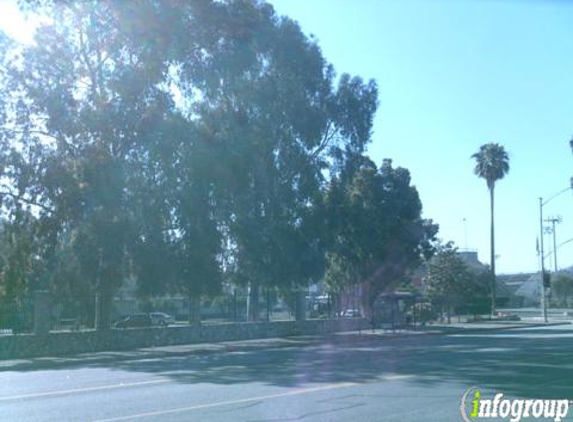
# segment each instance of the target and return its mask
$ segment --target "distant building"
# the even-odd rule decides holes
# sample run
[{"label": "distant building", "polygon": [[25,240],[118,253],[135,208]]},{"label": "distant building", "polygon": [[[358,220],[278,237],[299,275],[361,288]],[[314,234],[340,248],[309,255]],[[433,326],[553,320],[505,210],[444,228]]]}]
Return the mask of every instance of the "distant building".
[{"label": "distant building", "polygon": [[[496,280],[496,302],[501,306],[518,306],[519,300],[516,299],[513,289],[508,286],[503,278],[497,275]],[[460,249],[457,253],[458,255],[471,269],[479,271],[485,271],[489,270],[489,266],[479,261],[477,250],[467,249]]]},{"label": "distant building", "polygon": [[477,250],[462,249],[457,252],[458,257],[464,261],[467,265],[473,269],[481,269],[485,270],[489,267],[485,264],[481,263],[478,258],[478,254]]},{"label": "distant building", "polygon": [[542,285],[540,273],[532,273],[526,281],[519,286],[515,293],[516,297],[522,298],[521,306],[537,306],[541,303]]},{"label": "distant building", "polygon": [[[514,274],[503,274],[497,275],[497,280],[505,284],[514,298],[508,305],[512,307],[535,306],[539,304],[540,292],[541,294],[537,273],[516,273]],[[539,286],[534,286],[536,282]]]}]

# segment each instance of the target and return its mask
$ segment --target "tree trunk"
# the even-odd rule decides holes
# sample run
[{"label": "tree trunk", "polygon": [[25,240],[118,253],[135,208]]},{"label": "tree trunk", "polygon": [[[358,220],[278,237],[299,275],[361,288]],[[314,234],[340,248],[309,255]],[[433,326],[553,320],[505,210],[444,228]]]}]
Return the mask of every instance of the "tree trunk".
[{"label": "tree trunk", "polygon": [[189,321],[190,325],[198,326],[201,325],[201,300],[200,296],[196,295],[189,295]]},{"label": "tree trunk", "polygon": [[101,316],[100,295],[99,291],[96,291],[94,297],[94,329],[97,330],[101,329]]},{"label": "tree trunk", "polygon": [[340,294],[337,292],[331,295],[331,309],[332,315],[330,316],[336,318],[340,317]]},{"label": "tree trunk", "polygon": [[495,318],[496,310],[496,288],[495,255],[494,227],[494,188],[493,184],[490,188],[490,216],[491,220],[490,233],[490,251],[491,273],[491,316]]},{"label": "tree trunk", "polygon": [[304,321],[306,318],[306,290],[301,289],[296,292],[295,316],[295,320],[298,321]]},{"label": "tree trunk", "polygon": [[259,287],[258,283],[252,283],[249,294],[249,315],[248,320],[255,322],[259,320]]},{"label": "tree trunk", "polygon": [[94,326],[96,330],[105,330],[110,328],[111,324],[112,297],[111,292],[109,288],[100,287],[96,292],[95,301],[95,311]]},{"label": "tree trunk", "polygon": [[50,330],[50,308],[50,295],[48,291],[34,291],[33,301],[34,299],[33,307],[34,313],[33,311],[34,327],[33,325],[34,334],[48,334]]},{"label": "tree trunk", "polygon": [[266,290],[266,319],[268,323],[271,319],[271,293],[269,287],[267,287]]},{"label": "tree trunk", "polygon": [[451,307],[449,303],[447,305],[447,324],[451,324]]}]

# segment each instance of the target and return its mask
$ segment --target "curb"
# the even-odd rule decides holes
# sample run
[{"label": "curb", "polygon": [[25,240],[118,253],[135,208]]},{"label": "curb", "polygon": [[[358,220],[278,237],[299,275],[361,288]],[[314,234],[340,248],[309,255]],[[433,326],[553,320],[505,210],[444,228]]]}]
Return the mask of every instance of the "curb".
[{"label": "curb", "polygon": [[566,322],[555,322],[541,323],[504,325],[492,327],[478,327],[474,328],[470,327],[466,328],[454,327],[451,328],[447,327],[442,327],[435,330],[420,330],[420,332],[425,332],[426,334],[435,335],[461,334],[466,333],[479,333],[495,331],[509,330],[531,328],[572,325],[573,322],[568,321]]},{"label": "curb", "polygon": [[528,324],[512,324],[489,327],[448,327],[442,326],[434,329],[428,328],[413,330],[391,332],[373,333],[371,327],[366,327],[360,330],[356,330],[333,333],[335,335],[347,335],[352,334],[369,337],[368,336],[383,338],[390,338],[411,337],[423,335],[442,335],[459,334],[482,333],[496,331],[520,329],[572,325],[573,321],[565,322],[534,323]]}]

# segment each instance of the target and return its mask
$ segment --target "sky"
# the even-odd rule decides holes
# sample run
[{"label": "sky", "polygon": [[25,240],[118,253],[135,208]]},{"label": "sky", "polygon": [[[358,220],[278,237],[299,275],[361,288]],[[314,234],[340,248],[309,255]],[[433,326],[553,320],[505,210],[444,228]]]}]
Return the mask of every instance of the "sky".
[{"label": "sky", "polygon": [[[485,181],[473,175],[474,163],[470,156],[484,143],[495,142],[502,144],[510,155],[510,173],[496,185],[496,266],[499,273],[537,271],[539,267],[535,241],[539,234],[539,197],[548,198],[569,186],[573,170],[573,156],[568,143],[573,134],[573,2],[560,1],[426,0],[270,0],[277,12],[298,21],[304,32],[315,35],[326,59],[333,64],[339,74],[345,72],[378,81],[379,102],[369,154],[379,164],[383,158],[392,158],[395,165],[408,168],[421,197],[426,218],[431,218],[440,225],[440,237],[445,241],[454,241],[458,247],[477,249],[480,261],[489,263],[489,197]],[[545,204],[542,211],[547,216],[562,216],[563,223],[556,225],[557,245],[573,238],[573,194],[568,191]],[[557,249],[558,267],[573,265],[573,241]],[[553,254],[547,257],[546,266],[553,269]]]},{"label": "sky", "polygon": [[[326,59],[337,71],[376,80],[379,88],[379,104],[368,154],[380,165],[383,158],[392,158],[394,165],[409,169],[424,206],[424,215],[440,225],[439,237],[445,241],[454,241],[458,247],[476,249],[481,262],[489,263],[489,197],[485,181],[473,175],[474,162],[471,157],[483,143],[498,142],[509,152],[510,173],[496,185],[496,265],[498,273],[534,272],[540,268],[535,245],[540,232],[539,197],[548,198],[570,186],[569,180],[573,175],[573,155],[569,146],[573,128],[573,2],[542,0],[270,0],[276,11],[297,21],[306,34],[315,36]],[[544,216],[562,216],[562,222],[556,227],[557,253],[559,269],[573,264],[573,237],[573,192],[568,191],[544,204]],[[0,28],[21,41],[30,42],[33,24],[22,19],[12,1],[0,0]],[[546,267],[553,269],[552,236],[546,234]]]}]

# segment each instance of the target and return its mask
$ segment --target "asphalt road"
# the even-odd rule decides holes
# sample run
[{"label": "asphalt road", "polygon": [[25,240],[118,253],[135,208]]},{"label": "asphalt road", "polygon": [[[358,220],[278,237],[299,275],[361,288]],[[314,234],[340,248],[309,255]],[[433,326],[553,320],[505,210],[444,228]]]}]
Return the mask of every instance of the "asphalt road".
[{"label": "asphalt road", "polygon": [[[478,385],[484,393],[503,392],[506,396],[532,398],[573,398],[573,326],[552,327],[457,335],[419,335],[410,337],[392,338],[373,335],[349,335],[248,342],[203,347],[183,346],[122,353],[102,353],[62,359],[51,358],[0,362],[0,420],[15,422],[38,421],[162,421],[370,421],[420,421],[429,422],[460,421],[460,398],[467,388]],[[568,419],[573,421],[573,409]]]}]

